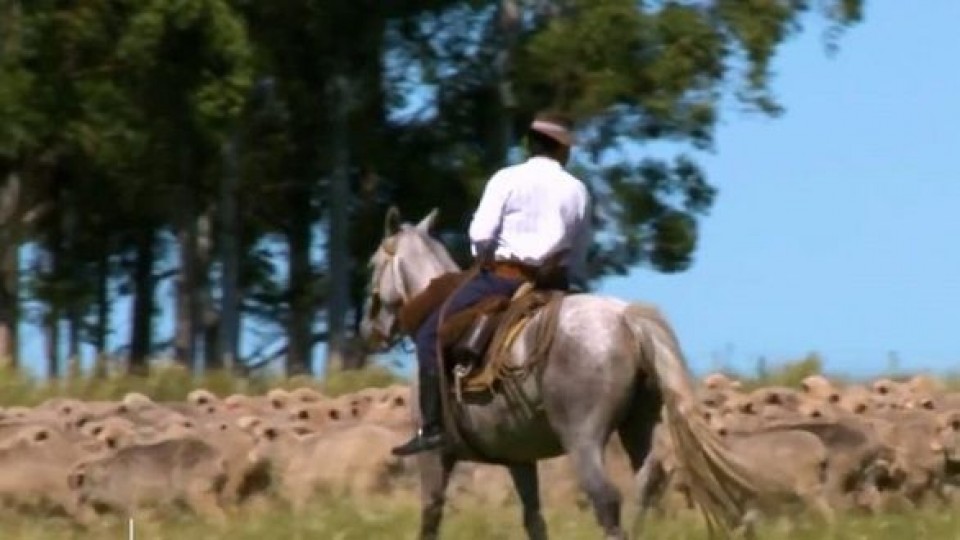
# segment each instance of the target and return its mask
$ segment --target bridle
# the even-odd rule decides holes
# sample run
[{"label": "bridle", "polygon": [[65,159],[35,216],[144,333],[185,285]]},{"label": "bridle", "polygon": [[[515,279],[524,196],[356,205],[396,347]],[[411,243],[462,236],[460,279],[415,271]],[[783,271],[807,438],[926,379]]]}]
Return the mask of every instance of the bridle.
[{"label": "bridle", "polygon": [[[400,267],[400,260],[397,255],[398,239],[394,237],[385,240],[379,247],[387,257],[387,262],[379,267],[373,281],[373,286],[370,293],[371,305],[369,317],[374,321],[384,307],[398,312],[406,302],[411,298]],[[384,276],[389,271],[392,275],[392,281],[400,298],[398,301],[384,302],[381,293],[380,285]],[[403,340],[403,335],[397,331],[398,320],[396,317],[387,335],[377,332],[384,343],[382,351],[390,350],[399,342]]]}]

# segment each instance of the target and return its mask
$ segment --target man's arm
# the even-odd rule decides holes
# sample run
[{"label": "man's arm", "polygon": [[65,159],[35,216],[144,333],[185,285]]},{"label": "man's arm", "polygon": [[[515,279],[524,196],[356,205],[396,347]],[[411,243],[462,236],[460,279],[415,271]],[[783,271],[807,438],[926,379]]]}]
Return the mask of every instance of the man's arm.
[{"label": "man's arm", "polygon": [[471,243],[471,252],[478,259],[484,261],[492,259],[496,244],[496,240],[501,226],[504,207],[509,195],[509,187],[503,175],[498,173],[488,181],[469,227],[469,236]]},{"label": "man's arm", "polygon": [[592,222],[592,201],[584,189],[584,213],[576,235],[573,239],[570,256],[570,264],[569,271],[571,284],[575,285],[579,288],[585,290],[590,276],[588,272],[587,261],[588,252],[593,242],[594,232]]}]

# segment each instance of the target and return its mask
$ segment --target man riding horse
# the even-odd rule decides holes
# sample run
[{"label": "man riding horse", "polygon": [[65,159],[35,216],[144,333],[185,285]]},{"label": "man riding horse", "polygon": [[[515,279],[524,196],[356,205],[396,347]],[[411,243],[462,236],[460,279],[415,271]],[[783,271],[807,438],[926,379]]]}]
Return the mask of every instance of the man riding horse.
[{"label": "man riding horse", "polygon": [[[421,427],[412,439],[392,450],[394,455],[405,456],[442,447],[444,440],[441,413],[440,367],[436,350],[441,314],[448,316],[468,308],[493,295],[513,296],[524,282],[533,282],[542,287],[567,290],[571,283],[585,283],[586,252],[591,242],[590,199],[585,184],[564,169],[574,141],[571,122],[561,115],[541,113],[533,121],[526,135],[526,142],[529,158],[523,163],[502,169],[492,176],[486,186],[469,228],[472,251],[480,270],[447,300],[446,307],[434,310],[416,330],[415,337],[418,363]],[[540,271],[549,265],[555,268],[549,273]]]}]

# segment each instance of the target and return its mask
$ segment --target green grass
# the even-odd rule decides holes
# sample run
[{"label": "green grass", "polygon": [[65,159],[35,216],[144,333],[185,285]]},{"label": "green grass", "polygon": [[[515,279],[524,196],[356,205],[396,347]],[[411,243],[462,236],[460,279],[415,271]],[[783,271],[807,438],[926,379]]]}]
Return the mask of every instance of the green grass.
[{"label": "green grass", "polygon": [[[141,540],[201,540],[216,539],[247,540],[335,540],[414,539],[418,526],[418,512],[415,500],[375,499],[360,501],[331,499],[315,502],[301,517],[277,508],[244,509],[232,512],[229,524],[221,528],[181,514],[143,517],[135,521],[136,539]],[[816,520],[801,518],[799,525],[791,530],[784,521],[763,525],[758,538],[774,540],[860,539],[865,540],[924,540],[960,538],[960,515],[955,511],[931,508],[917,513],[843,518],[832,532],[822,525],[811,525]],[[517,505],[497,508],[450,508],[441,537],[452,540],[503,540],[524,538]],[[6,513],[0,515],[3,538],[15,540],[127,539],[127,523],[122,519],[105,517],[103,523],[88,531],[77,530],[64,520]],[[554,508],[546,511],[552,539],[596,539],[602,537],[589,512]],[[706,539],[706,534],[693,514],[676,518],[651,522],[639,539],[688,540]]]}]

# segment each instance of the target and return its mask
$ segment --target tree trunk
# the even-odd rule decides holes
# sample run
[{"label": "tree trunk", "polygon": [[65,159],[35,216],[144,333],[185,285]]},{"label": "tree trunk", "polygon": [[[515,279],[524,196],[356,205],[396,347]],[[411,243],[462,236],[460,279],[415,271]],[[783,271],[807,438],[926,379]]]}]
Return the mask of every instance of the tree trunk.
[{"label": "tree trunk", "polygon": [[19,255],[20,243],[19,225],[21,201],[21,186],[19,177],[0,169],[0,181],[4,181],[0,191],[0,365],[17,369],[18,359],[19,290]]},{"label": "tree trunk", "polygon": [[177,363],[187,368],[192,368],[196,357],[195,350],[196,339],[195,324],[195,262],[196,247],[195,220],[187,219],[178,233],[180,260],[179,270],[175,279],[176,293],[174,343],[174,358]]},{"label": "tree trunk", "polygon": [[288,324],[288,345],[286,368],[288,376],[312,373],[312,347],[311,332],[315,309],[313,305],[312,284],[312,273],[310,259],[310,248],[312,239],[311,226],[311,204],[308,185],[304,182],[291,190],[290,211],[290,228],[288,232],[289,268],[288,298],[290,309]]},{"label": "tree trunk", "polygon": [[228,369],[235,370],[238,366],[240,323],[240,303],[239,274],[240,258],[239,253],[240,223],[237,216],[237,186],[239,174],[238,166],[239,144],[239,136],[235,134],[224,148],[225,175],[221,184],[219,209],[221,221],[220,254],[222,272],[220,322],[219,334],[220,342],[220,364]]},{"label": "tree trunk", "polygon": [[108,358],[107,339],[109,333],[110,315],[109,276],[109,255],[105,249],[100,255],[97,265],[96,312],[93,341],[95,352],[93,371],[93,376],[98,379],[107,378],[107,362]]},{"label": "tree trunk", "polygon": [[47,284],[52,286],[51,294],[45,299],[46,309],[43,325],[43,333],[45,341],[45,355],[47,363],[49,379],[54,380],[59,379],[62,375],[62,366],[60,354],[61,336],[60,325],[63,320],[65,299],[63,294],[64,288],[65,273],[62,269],[64,262],[64,252],[63,217],[65,202],[61,188],[62,184],[57,182],[51,196],[57,210],[49,230],[50,236],[48,245],[41,252],[44,280]]},{"label": "tree trunk", "polygon": [[499,99],[495,129],[491,136],[492,164],[497,167],[508,165],[509,151],[514,142],[513,125],[513,117],[518,105],[511,78],[514,61],[514,50],[521,31],[521,11],[517,0],[502,0],[499,9],[499,29],[501,33],[502,44],[496,59],[496,66],[498,82]]},{"label": "tree trunk", "polygon": [[151,353],[155,286],[154,271],[156,253],[154,244],[155,236],[155,231],[148,229],[138,231],[136,241],[136,257],[132,279],[134,283],[134,295],[132,311],[132,316],[129,366],[128,371],[132,374],[146,376],[149,372],[149,357]]},{"label": "tree trunk", "polygon": [[221,370],[223,366],[219,349],[220,345],[218,338],[219,315],[213,303],[210,275],[214,247],[213,242],[213,212],[209,211],[199,217],[197,228],[196,275],[195,285],[196,291],[197,311],[199,315],[199,328],[203,345],[204,370]]},{"label": "tree trunk", "polygon": [[43,326],[44,354],[47,364],[47,371],[48,379],[53,380],[59,379],[61,375],[61,367],[59,355],[60,342],[59,319],[59,310],[54,302],[51,302],[44,316]]},{"label": "tree trunk", "polygon": [[19,366],[19,333],[18,329],[20,308],[19,299],[19,242],[14,241],[9,244],[5,242],[0,243],[0,364],[15,369]]},{"label": "tree trunk", "polygon": [[82,375],[81,360],[82,320],[83,302],[89,287],[85,271],[80,270],[82,264],[80,260],[83,256],[77,248],[77,241],[80,230],[78,223],[78,212],[81,210],[73,189],[66,187],[63,191],[62,199],[64,208],[61,213],[61,241],[57,258],[58,268],[57,277],[65,294],[63,312],[65,317],[67,346],[66,355],[66,374],[68,378],[77,378]]},{"label": "tree trunk", "polygon": [[197,360],[196,348],[198,328],[197,319],[197,282],[198,272],[196,255],[197,251],[197,232],[198,212],[195,188],[190,181],[189,173],[191,169],[186,151],[181,154],[181,179],[184,183],[180,188],[181,197],[178,202],[177,231],[179,250],[179,270],[175,281],[176,291],[174,343],[174,360],[180,365],[188,369],[193,369]]},{"label": "tree trunk", "polygon": [[348,104],[351,98],[350,81],[346,76],[337,76],[329,100],[340,105],[334,108],[332,129],[333,143],[332,155],[333,172],[330,184],[327,252],[329,263],[329,287],[327,295],[327,321],[329,337],[325,367],[326,373],[347,367],[345,324],[350,302],[350,277],[351,272],[348,234],[349,230],[349,210],[351,199],[349,180],[349,143]]},{"label": "tree trunk", "polygon": [[204,314],[202,329],[202,337],[204,344],[204,368],[206,372],[215,371],[221,371],[226,367],[223,363],[223,356],[220,352],[220,340],[219,335],[220,329],[219,316],[210,303]]},{"label": "tree trunk", "polygon": [[[47,373],[50,380],[59,379],[61,375],[60,350],[60,339],[59,324],[61,319],[60,300],[55,293],[53,298],[46,298],[46,304],[43,318],[42,331],[44,342],[44,354],[47,365]],[[60,276],[56,271],[59,254],[53,251],[60,240],[56,230],[52,236],[51,246],[47,247],[46,251],[41,253],[42,261],[41,266],[46,279],[58,280]]]},{"label": "tree trunk", "polygon": [[82,360],[81,351],[82,329],[82,318],[78,307],[72,305],[68,311],[68,346],[67,357],[68,361],[67,370],[67,376],[74,379],[79,378],[82,374]]},{"label": "tree trunk", "polygon": [[[350,270],[349,296],[345,309],[347,316],[353,315],[351,329],[354,336],[358,330],[366,291],[367,274],[355,261],[366,260],[371,250],[381,238],[383,215],[387,207],[381,199],[382,191],[379,173],[382,166],[390,167],[384,156],[393,152],[393,144],[384,135],[388,122],[389,84],[385,81],[384,50],[390,45],[386,43],[388,6],[381,2],[368,3],[366,10],[361,14],[354,13],[355,20],[351,23],[360,29],[361,38],[349,37],[339,46],[350,52],[348,70],[353,89],[349,121],[349,146],[339,149],[334,144],[335,153],[333,163],[336,170],[339,160],[361,170],[358,189],[348,192],[351,198],[350,213],[348,217]],[[365,367],[367,358],[348,337],[340,347],[343,369],[351,370]],[[335,103],[344,103],[347,99],[340,97]],[[328,363],[327,368],[335,367]]]}]

